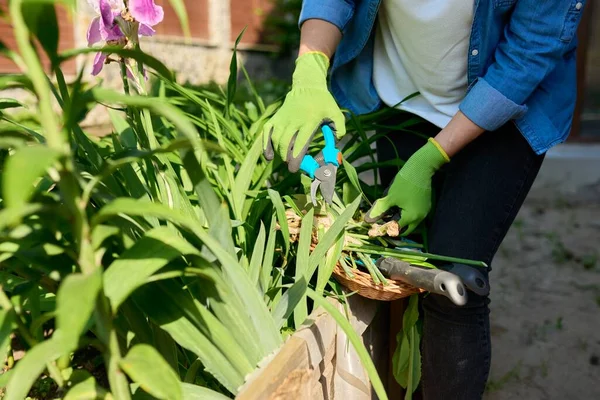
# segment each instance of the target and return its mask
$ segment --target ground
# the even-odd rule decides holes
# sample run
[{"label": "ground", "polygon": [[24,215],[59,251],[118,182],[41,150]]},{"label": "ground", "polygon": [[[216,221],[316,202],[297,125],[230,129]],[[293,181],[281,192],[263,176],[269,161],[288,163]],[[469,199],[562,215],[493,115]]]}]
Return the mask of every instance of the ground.
[{"label": "ground", "polygon": [[491,285],[492,367],[485,400],[540,399],[600,399],[600,258],[600,184],[587,186],[572,196],[551,195],[546,197],[538,193],[527,199],[494,260]]}]

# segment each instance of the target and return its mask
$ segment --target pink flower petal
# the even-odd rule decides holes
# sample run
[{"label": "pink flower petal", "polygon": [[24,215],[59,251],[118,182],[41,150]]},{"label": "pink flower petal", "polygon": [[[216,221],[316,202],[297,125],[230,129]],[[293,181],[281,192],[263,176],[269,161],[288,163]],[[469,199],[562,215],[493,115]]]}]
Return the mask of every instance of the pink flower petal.
[{"label": "pink flower petal", "polygon": [[140,23],[138,32],[140,36],[152,36],[155,34],[155,30],[151,27],[147,25]]},{"label": "pink flower petal", "polygon": [[100,29],[100,19],[99,17],[95,17],[92,21],[89,27],[87,32],[87,36],[88,46],[91,46],[96,43],[102,40],[102,37]]},{"label": "pink flower petal", "polygon": [[143,24],[151,26],[155,26],[163,20],[164,16],[164,12],[162,7],[155,4],[154,0],[129,0],[128,4],[128,8],[132,16],[139,22]]},{"label": "pink flower petal", "polygon": [[114,25],[114,15],[108,0],[99,0],[100,13],[102,21],[103,27],[106,31],[110,31]]},{"label": "pink flower petal", "polygon": [[107,58],[107,54],[100,52],[98,52],[95,57],[91,74],[94,76],[98,75],[101,71]]},{"label": "pink flower petal", "polygon": [[132,67],[128,64],[126,66],[126,76],[131,80],[136,81],[136,79],[133,73]]},{"label": "pink flower petal", "polygon": [[105,39],[106,41],[117,40],[125,36],[121,31],[118,25],[114,24],[116,25],[110,30],[105,32]]}]

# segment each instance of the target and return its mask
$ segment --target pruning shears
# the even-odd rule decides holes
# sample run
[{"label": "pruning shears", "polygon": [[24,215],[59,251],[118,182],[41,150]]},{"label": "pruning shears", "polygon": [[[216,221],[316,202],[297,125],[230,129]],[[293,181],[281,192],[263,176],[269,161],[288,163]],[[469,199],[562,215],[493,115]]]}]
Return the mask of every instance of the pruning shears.
[{"label": "pruning shears", "polygon": [[312,180],[310,196],[314,206],[317,205],[316,199],[317,189],[320,189],[324,199],[328,205],[332,203],[336,180],[337,170],[342,162],[342,153],[337,149],[333,132],[329,126],[323,125],[322,130],[325,141],[324,147],[314,157],[308,154],[304,156],[300,165],[300,169],[308,175]]}]

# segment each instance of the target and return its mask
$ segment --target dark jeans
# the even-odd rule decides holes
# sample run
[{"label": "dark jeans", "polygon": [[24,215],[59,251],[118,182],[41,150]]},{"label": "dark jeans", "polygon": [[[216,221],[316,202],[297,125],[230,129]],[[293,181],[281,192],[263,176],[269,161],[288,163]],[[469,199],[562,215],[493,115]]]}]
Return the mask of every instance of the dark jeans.
[{"label": "dark jeans", "polygon": [[[457,154],[434,177],[434,205],[427,220],[429,251],[437,254],[484,261],[489,265],[517,214],[538,172],[544,157],[533,152],[514,124],[508,123],[497,131],[484,133]],[[422,382],[416,397],[422,396],[425,400],[462,400],[481,399],[489,375],[491,352],[488,299],[468,291],[468,303],[460,308],[443,296],[427,294],[421,298],[423,321],[422,354]],[[425,143],[425,139],[403,131],[393,131],[377,142],[379,160],[389,160],[398,156],[405,160]],[[423,120],[412,130],[434,136],[439,132],[439,128]],[[393,167],[380,169],[382,184],[388,187],[399,168]],[[408,114],[398,113],[383,125],[395,125],[409,118]]]}]

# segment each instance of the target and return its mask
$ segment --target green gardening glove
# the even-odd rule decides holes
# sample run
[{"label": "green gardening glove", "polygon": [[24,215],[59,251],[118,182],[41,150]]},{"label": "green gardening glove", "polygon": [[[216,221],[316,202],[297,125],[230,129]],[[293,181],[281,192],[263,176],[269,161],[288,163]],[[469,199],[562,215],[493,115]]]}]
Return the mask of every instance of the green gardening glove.
[{"label": "green gardening glove", "polygon": [[448,156],[438,143],[431,137],[428,142],[410,157],[397,174],[385,197],[378,199],[364,217],[365,222],[370,223],[376,222],[391,208],[395,206],[401,209],[399,224],[401,228],[408,227],[401,235],[409,235],[429,213],[432,202],[431,180],[434,174],[441,166],[450,161]]},{"label": "green gardening glove", "polygon": [[329,125],[339,140],[345,133],[345,120],[344,116],[327,87],[327,73],[329,65],[329,59],[325,54],[318,52],[309,52],[298,57],[295,64],[292,87],[281,107],[265,125],[263,132],[263,147],[265,158],[272,160],[276,151],[287,164],[290,172],[297,172],[314,135],[319,132],[322,125]]}]

